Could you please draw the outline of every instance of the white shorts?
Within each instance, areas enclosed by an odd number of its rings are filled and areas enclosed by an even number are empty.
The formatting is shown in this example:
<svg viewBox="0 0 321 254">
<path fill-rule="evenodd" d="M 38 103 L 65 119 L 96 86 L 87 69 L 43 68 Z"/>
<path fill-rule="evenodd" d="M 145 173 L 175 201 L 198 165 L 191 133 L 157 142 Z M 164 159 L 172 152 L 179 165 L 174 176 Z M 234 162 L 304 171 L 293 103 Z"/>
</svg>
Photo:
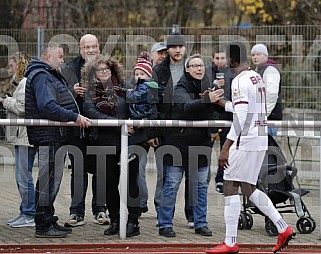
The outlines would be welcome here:
<svg viewBox="0 0 321 254">
<path fill-rule="evenodd" d="M 241 182 L 245 182 L 254 185 L 256 185 L 258 178 L 259 173 L 266 153 L 266 151 L 247 151 L 232 149 L 230 149 L 229 154 L 229 166 L 224 171 L 224 180 Z"/>
</svg>

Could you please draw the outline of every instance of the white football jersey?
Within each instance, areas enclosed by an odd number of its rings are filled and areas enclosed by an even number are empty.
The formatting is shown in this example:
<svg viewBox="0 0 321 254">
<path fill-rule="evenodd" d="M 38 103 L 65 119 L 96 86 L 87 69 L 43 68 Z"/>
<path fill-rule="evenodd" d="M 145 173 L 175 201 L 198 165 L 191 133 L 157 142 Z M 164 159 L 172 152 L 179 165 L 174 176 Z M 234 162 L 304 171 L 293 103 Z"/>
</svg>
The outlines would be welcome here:
<svg viewBox="0 0 321 254">
<path fill-rule="evenodd" d="M 267 130 L 267 115 L 266 92 L 266 87 L 260 75 L 256 72 L 246 68 L 233 79 L 231 87 L 233 110 L 233 124 L 227 138 L 234 141 L 233 148 L 236 149 L 248 151 L 258 151 L 267 150 L 268 145 Z"/>
</svg>

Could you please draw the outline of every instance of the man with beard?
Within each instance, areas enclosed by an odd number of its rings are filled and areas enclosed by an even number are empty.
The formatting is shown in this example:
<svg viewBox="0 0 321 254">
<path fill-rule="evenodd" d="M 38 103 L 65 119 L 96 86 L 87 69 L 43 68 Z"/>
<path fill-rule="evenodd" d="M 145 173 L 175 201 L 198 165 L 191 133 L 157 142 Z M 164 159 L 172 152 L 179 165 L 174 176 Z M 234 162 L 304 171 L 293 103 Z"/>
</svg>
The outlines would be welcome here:
<svg viewBox="0 0 321 254">
<path fill-rule="evenodd" d="M 181 77 L 184 73 L 184 63 L 186 56 L 186 43 L 184 37 L 179 33 L 173 33 L 168 36 L 166 45 L 168 54 L 166 58 L 158 65 L 154 66 L 153 68 L 159 88 L 159 94 L 158 113 L 159 119 L 163 120 L 172 119 L 171 112 L 172 112 L 173 92 L 174 88 Z M 157 169 L 157 182 L 154 200 L 155 208 L 158 213 L 163 185 L 163 176 L 164 176 L 161 153 L 157 153 L 157 149 L 162 145 L 166 133 L 168 128 L 159 128 L 155 138 L 151 138 L 148 142 L 150 146 L 156 148 L 155 152 Z M 193 209 L 188 200 L 188 179 L 186 175 L 185 186 L 185 214 L 189 227 L 194 228 L 194 223 Z"/>
<path fill-rule="evenodd" d="M 92 210 L 94 217 L 94 222 L 101 225 L 107 225 L 109 224 L 106 212 L 107 208 L 104 200 L 97 199 L 96 176 L 96 168 L 90 168 L 88 163 L 86 152 L 87 139 L 83 138 L 81 141 L 74 145 L 80 149 L 82 153 L 84 161 L 84 171 L 80 172 L 75 166 L 75 160 L 74 156 L 70 156 L 72 166 L 71 185 L 71 197 L 72 199 L 70 209 L 70 215 L 69 219 L 64 225 L 68 227 L 72 227 L 84 225 L 85 207 L 85 200 L 88 183 L 88 173 L 92 173 L 92 190 L 93 194 L 92 201 Z M 100 54 L 98 38 L 94 35 L 90 34 L 86 34 L 81 37 L 79 49 L 80 51 L 80 55 L 71 60 L 61 71 L 62 74 L 67 81 L 70 89 L 74 96 L 81 113 L 83 113 L 83 98 L 86 88 L 81 86 L 81 70 L 85 63 L 95 58 L 96 55 Z M 78 186 L 83 186 L 82 188 Z"/>
</svg>

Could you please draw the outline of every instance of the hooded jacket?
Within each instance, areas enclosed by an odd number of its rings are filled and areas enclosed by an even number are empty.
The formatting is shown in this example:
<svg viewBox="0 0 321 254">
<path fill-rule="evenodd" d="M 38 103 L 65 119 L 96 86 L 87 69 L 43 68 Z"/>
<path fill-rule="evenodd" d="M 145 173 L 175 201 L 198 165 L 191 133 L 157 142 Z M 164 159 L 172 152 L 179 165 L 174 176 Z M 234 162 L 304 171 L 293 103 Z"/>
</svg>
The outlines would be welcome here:
<svg viewBox="0 0 321 254">
<path fill-rule="evenodd" d="M 78 108 L 73 96 L 69 90 L 65 81 L 59 72 L 46 63 L 35 58 L 29 65 L 25 73 L 27 78 L 26 85 L 25 108 L 26 119 L 49 119 L 47 120 L 66 122 L 71 121 L 76 122 L 79 112 Z M 37 146 L 42 145 L 47 145 L 53 142 L 64 143 L 68 143 L 76 138 L 79 138 L 81 132 L 79 127 L 67 127 L 63 126 L 59 127 L 51 126 L 46 127 L 40 126 L 28 126 L 27 128 L 28 136 L 30 144 Z"/>
<path fill-rule="evenodd" d="M 115 109 L 112 114 L 107 114 L 100 111 L 99 105 L 100 104 L 96 102 L 100 102 L 104 99 L 98 94 L 95 95 L 96 88 L 100 85 L 94 78 L 92 73 L 88 72 L 85 65 L 82 77 L 84 86 L 87 87 L 84 98 L 84 115 L 92 119 L 129 119 L 129 110 L 125 95 L 124 89 L 124 83 L 125 79 L 124 75 L 123 70 L 118 62 L 111 57 L 108 61 L 108 65 L 110 69 L 112 74 L 111 81 L 116 92 L 117 98 Z M 121 140 L 121 131 L 120 127 L 98 127 L 92 129 L 90 136 L 91 142 L 92 145 L 107 146 L 116 146 L 116 148 L 120 150 Z M 87 65 L 95 64 L 92 62 Z"/>
</svg>

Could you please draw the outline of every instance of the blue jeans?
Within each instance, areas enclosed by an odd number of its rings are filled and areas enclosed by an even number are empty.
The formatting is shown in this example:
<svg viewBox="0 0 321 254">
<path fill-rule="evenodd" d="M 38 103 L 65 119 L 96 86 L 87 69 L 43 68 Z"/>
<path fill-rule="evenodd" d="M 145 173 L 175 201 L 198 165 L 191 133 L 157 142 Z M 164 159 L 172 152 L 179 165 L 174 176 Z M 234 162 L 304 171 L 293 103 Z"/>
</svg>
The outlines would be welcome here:
<svg viewBox="0 0 321 254">
<path fill-rule="evenodd" d="M 36 148 L 28 146 L 15 146 L 15 161 L 16 169 L 15 173 L 16 181 L 19 193 L 21 198 L 20 211 L 23 214 L 33 217 L 35 216 L 35 191 L 32 173 L 33 164 L 36 153 Z"/>
<path fill-rule="evenodd" d="M 47 146 L 42 146 L 38 147 L 39 169 L 38 177 L 37 181 L 35 194 L 36 208 L 35 220 L 36 226 L 36 230 L 46 230 L 57 223 L 53 216 L 55 212 L 54 206 L 54 202 L 58 193 L 60 186 L 63 174 L 64 166 L 64 158 L 67 152 L 67 146 L 64 146 L 60 143 L 52 143 Z"/>
<path fill-rule="evenodd" d="M 165 167 L 164 167 L 162 162 L 162 158 L 157 158 L 157 148 L 153 151 L 155 151 L 155 155 L 156 163 L 157 174 L 156 187 L 154 197 L 154 203 L 155 209 L 158 215 L 158 213 L 160 204 L 165 180 Z M 184 210 L 185 216 L 187 220 L 193 219 L 194 215 L 193 214 L 193 209 L 194 208 L 189 205 L 188 185 L 189 186 L 188 176 L 186 174 L 185 177 L 185 203 Z"/>
<path fill-rule="evenodd" d="M 276 137 L 277 133 L 277 128 L 272 127 L 268 127 L 268 134 L 272 136 L 274 139 Z"/>
<path fill-rule="evenodd" d="M 139 170 L 138 181 L 139 193 L 140 203 L 138 207 L 143 208 L 147 207 L 148 195 L 148 190 L 146 180 L 146 174 L 145 172 L 147 163 L 147 159 L 149 148 L 149 146 L 146 141 L 145 143 L 142 143 L 138 144 L 141 149 L 138 151 L 135 150 L 135 145 L 132 150 L 130 146 L 129 148 L 129 152 L 131 153 L 135 153 L 136 152 L 139 157 Z"/>
<path fill-rule="evenodd" d="M 207 222 L 206 218 L 207 212 L 207 194 L 208 186 L 207 182 L 209 167 L 201 167 L 197 169 L 189 169 L 192 170 L 188 173 L 188 169 L 185 167 L 180 167 L 164 165 L 165 176 L 165 180 L 163 188 L 161 202 L 159 208 L 158 218 L 159 224 L 159 228 L 173 227 L 172 219 L 174 215 L 176 201 L 178 189 L 183 177 L 184 172 L 188 174 L 189 181 L 189 205 L 193 206 L 194 221 L 195 227 L 199 228 L 203 226 L 207 226 Z"/>
</svg>

